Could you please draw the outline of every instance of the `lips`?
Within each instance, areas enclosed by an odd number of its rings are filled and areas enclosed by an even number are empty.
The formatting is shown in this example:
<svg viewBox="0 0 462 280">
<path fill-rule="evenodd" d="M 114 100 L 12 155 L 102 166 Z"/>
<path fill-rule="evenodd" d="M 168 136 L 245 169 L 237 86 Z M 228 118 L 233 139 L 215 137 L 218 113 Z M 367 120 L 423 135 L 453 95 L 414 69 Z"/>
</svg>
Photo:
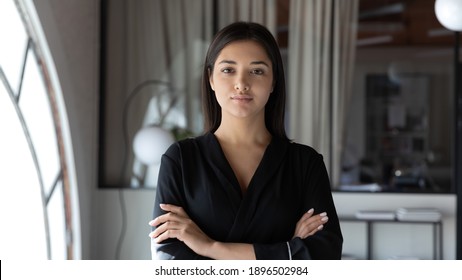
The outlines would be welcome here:
<svg viewBox="0 0 462 280">
<path fill-rule="evenodd" d="M 231 97 L 232 100 L 243 101 L 248 101 L 254 99 L 250 96 L 246 95 L 235 95 Z"/>
</svg>

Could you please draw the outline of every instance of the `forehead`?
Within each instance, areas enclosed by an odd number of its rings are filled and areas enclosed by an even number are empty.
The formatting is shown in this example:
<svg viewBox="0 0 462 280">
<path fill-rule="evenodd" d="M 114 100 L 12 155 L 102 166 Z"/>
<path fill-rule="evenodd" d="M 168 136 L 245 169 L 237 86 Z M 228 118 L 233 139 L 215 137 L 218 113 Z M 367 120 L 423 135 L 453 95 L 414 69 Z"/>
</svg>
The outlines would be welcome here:
<svg viewBox="0 0 462 280">
<path fill-rule="evenodd" d="M 266 51 L 263 46 L 259 43 L 255 41 L 251 40 L 242 40 L 240 41 L 235 41 L 228 44 L 222 49 L 217 58 L 218 63 L 222 59 L 228 60 L 232 60 L 236 61 L 243 60 L 243 61 L 248 60 L 257 60 L 264 61 L 271 64 L 270 58 L 268 56 Z"/>
</svg>

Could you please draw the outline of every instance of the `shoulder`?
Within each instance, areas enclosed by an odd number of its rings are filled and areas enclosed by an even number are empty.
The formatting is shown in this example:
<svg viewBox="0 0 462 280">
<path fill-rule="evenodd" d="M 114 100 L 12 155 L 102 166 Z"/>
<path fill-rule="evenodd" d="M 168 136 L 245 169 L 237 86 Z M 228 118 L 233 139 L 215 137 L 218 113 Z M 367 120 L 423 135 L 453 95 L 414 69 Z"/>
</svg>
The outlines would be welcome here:
<svg viewBox="0 0 462 280">
<path fill-rule="evenodd" d="M 277 138 L 273 138 L 271 150 L 272 154 L 276 157 L 281 156 L 279 157 L 283 158 L 285 163 L 294 164 L 298 166 L 303 169 L 311 168 L 313 166 L 323 165 L 323 158 L 321 154 L 317 152 L 314 148 L 308 145 L 299 143 L 288 139 Z"/>
<path fill-rule="evenodd" d="M 289 151 L 289 153 L 297 154 L 305 158 L 309 158 L 312 159 L 316 158 L 321 159 L 323 158 L 321 154 L 311 146 L 292 141 L 289 141 L 288 147 Z"/>
<path fill-rule="evenodd" d="M 289 147 L 290 145 L 289 151 L 291 160 L 297 165 L 304 177 L 305 182 L 306 181 L 323 182 L 318 180 L 323 180 L 328 179 L 328 175 L 326 167 L 324 160 L 323 155 L 311 146 L 299 143 L 294 142 L 290 142 Z"/>
<path fill-rule="evenodd" d="M 166 151 L 164 155 L 169 157 L 172 158 L 177 158 L 182 157 L 186 154 L 189 154 L 199 152 L 202 148 L 203 147 L 207 145 L 206 142 L 207 142 L 208 134 L 194 137 L 190 137 L 180 140 L 179 140 L 171 145 Z"/>
</svg>

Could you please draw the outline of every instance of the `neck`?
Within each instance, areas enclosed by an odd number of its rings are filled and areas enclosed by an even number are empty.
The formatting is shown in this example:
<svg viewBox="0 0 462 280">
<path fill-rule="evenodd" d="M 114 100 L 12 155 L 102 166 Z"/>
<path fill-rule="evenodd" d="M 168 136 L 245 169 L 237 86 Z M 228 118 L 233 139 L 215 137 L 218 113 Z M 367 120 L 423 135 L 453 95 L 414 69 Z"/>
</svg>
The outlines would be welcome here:
<svg viewBox="0 0 462 280">
<path fill-rule="evenodd" d="M 230 143 L 251 143 L 268 144 L 271 139 L 271 135 L 267 129 L 265 125 L 264 120 L 262 121 L 249 120 L 241 119 L 237 121 L 228 121 L 223 118 L 221 124 L 215 132 L 216 137 L 221 141 L 224 141 Z"/>
</svg>

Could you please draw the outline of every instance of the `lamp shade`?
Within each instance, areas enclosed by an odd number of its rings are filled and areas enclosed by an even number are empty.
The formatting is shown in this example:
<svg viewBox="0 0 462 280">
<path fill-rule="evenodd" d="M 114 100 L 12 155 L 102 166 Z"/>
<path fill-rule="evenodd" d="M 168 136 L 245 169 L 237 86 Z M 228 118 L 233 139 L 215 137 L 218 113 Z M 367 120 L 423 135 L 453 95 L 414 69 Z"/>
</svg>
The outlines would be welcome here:
<svg viewBox="0 0 462 280">
<path fill-rule="evenodd" d="M 134 138 L 133 147 L 136 158 L 146 165 L 152 165 L 160 163 L 161 157 L 162 155 L 173 142 L 174 144 L 174 138 L 171 132 L 158 126 L 149 126 L 143 128 L 137 132 Z"/>
<path fill-rule="evenodd" d="M 462 31 L 462 0 L 435 0 L 435 10 L 436 16 L 440 23 L 446 28 L 453 31 Z"/>
</svg>

